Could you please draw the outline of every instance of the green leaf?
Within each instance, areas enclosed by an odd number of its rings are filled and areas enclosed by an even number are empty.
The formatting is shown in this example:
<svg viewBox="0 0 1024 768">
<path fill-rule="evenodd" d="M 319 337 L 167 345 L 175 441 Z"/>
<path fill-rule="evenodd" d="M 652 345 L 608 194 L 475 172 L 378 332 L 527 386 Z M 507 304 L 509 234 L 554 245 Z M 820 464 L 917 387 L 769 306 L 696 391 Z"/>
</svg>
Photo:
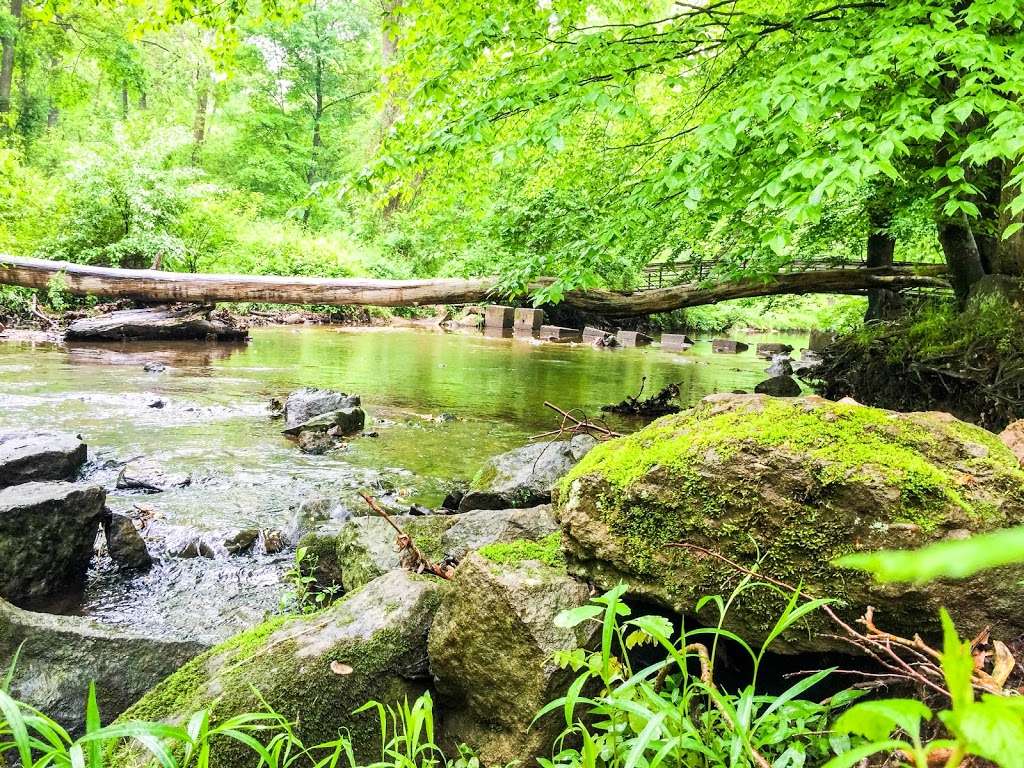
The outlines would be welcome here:
<svg viewBox="0 0 1024 768">
<path fill-rule="evenodd" d="M 588 620 L 593 619 L 600 615 L 604 610 L 600 605 L 589 604 L 560 612 L 554 619 L 555 626 L 561 628 L 572 628 Z"/>
<path fill-rule="evenodd" d="M 951 696 L 953 710 L 958 711 L 966 708 L 972 704 L 974 700 L 972 681 L 974 662 L 969 642 L 961 642 L 951 618 L 944 607 L 940 613 L 943 630 L 943 649 L 941 664 L 947 686 Z"/>
<path fill-rule="evenodd" d="M 921 583 L 940 578 L 965 578 L 985 569 L 1024 562 L 1024 526 L 974 536 L 966 540 L 944 541 L 916 550 L 904 551 L 886 550 L 848 555 L 833 561 L 837 566 L 871 572 L 880 582 L 912 582 Z"/>
<path fill-rule="evenodd" d="M 887 699 L 858 703 L 841 715 L 834 724 L 833 730 L 844 733 L 853 733 L 875 741 L 885 741 L 895 729 L 899 729 L 915 738 L 919 733 L 921 720 L 931 720 L 932 711 L 921 702 L 913 699 Z"/>
<path fill-rule="evenodd" d="M 970 753 L 990 760 L 1003 768 L 1024 768 L 1024 721 L 1020 708 L 1015 706 L 1004 697 L 986 695 L 981 702 L 972 703 L 966 710 L 942 713 L 942 718 L 964 743 Z"/>
</svg>

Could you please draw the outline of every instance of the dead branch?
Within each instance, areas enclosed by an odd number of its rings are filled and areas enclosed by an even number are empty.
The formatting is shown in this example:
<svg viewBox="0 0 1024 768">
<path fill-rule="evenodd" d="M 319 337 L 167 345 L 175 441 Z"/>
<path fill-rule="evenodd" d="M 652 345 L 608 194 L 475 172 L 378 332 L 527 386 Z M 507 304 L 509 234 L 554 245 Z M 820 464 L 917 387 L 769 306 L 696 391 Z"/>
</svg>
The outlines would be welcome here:
<svg viewBox="0 0 1024 768">
<path fill-rule="evenodd" d="M 600 441 L 605 441 L 624 436 L 620 433 L 612 430 L 602 422 L 591 421 L 582 409 L 574 409 L 566 411 L 546 400 L 544 406 L 558 413 L 562 418 L 558 429 L 531 436 L 530 440 L 536 440 L 548 438 L 560 439 L 566 435 L 571 438 L 579 434 L 587 434 Z"/>
<path fill-rule="evenodd" d="M 679 384 L 671 383 L 664 387 L 660 392 L 645 399 L 641 399 L 646 384 L 647 376 L 642 378 L 639 392 L 634 396 L 630 395 L 618 404 L 602 406 L 601 411 L 619 414 L 656 417 L 680 412 L 681 408 L 673 402 L 680 394 Z"/>
<path fill-rule="evenodd" d="M 397 549 L 401 556 L 403 566 L 417 573 L 429 572 L 443 579 L 451 580 L 454 570 L 452 566 L 443 564 L 439 565 L 432 562 L 417 546 L 412 537 L 401 528 L 394 520 L 378 503 L 375 498 L 364 492 L 358 492 L 374 513 L 383 518 L 397 533 L 396 544 Z"/>
</svg>

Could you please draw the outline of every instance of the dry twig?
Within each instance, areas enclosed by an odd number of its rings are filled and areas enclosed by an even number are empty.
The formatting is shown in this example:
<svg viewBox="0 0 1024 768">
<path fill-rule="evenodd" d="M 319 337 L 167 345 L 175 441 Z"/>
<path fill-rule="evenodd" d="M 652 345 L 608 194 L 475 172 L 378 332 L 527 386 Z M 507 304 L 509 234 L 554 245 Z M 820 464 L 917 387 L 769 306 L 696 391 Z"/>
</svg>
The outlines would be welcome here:
<svg viewBox="0 0 1024 768">
<path fill-rule="evenodd" d="M 927 644 L 919 635 L 907 638 L 881 630 L 874 624 L 874 609 L 871 605 L 857 622 L 864 626 L 864 632 L 856 629 L 837 615 L 826 603 L 821 609 L 842 630 L 842 634 L 826 636 L 847 642 L 860 650 L 886 670 L 886 678 L 890 680 L 902 680 L 921 685 L 947 698 L 949 694 L 941 667 L 941 653 Z M 972 680 L 974 688 L 983 692 L 1006 695 L 1003 686 L 1016 663 L 1006 646 L 998 641 L 993 644 L 994 662 L 992 672 L 986 672 L 983 668 L 988 653 L 976 649 L 989 641 L 987 629 L 972 641 L 976 667 Z M 812 595 L 778 579 L 757 572 L 713 550 L 685 542 L 674 542 L 666 546 L 692 551 L 700 555 L 717 559 L 736 571 L 764 581 L 792 593 L 798 593 L 808 599 L 814 599 Z M 860 674 L 867 678 L 879 678 L 878 674 L 862 673 L 852 670 L 843 670 L 851 674 Z"/>
<path fill-rule="evenodd" d="M 566 411 L 546 400 L 544 406 L 560 414 L 562 418 L 558 429 L 531 436 L 530 440 L 537 440 L 545 438 L 559 439 L 565 435 L 573 437 L 579 434 L 587 434 L 600 441 L 605 441 L 624 436 L 620 433 L 612 430 L 602 421 L 595 422 L 590 420 L 582 409 L 574 409 Z"/>
<path fill-rule="evenodd" d="M 372 510 L 386 521 L 397 532 L 396 546 L 400 554 L 404 566 L 408 569 L 419 573 L 428 572 L 441 578 L 451 580 L 454 570 L 451 566 L 443 564 L 439 565 L 434 563 L 418 548 L 410 535 L 403 530 L 372 496 L 360 490 L 360 495 Z"/>
</svg>

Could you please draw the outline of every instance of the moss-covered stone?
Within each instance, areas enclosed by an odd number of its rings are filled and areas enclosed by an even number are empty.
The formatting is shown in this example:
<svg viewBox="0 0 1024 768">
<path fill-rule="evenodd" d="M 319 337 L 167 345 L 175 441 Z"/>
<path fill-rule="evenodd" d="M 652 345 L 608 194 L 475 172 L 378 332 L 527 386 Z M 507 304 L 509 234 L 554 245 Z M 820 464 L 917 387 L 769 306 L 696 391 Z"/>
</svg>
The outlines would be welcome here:
<svg viewBox="0 0 1024 768">
<path fill-rule="evenodd" d="M 430 666 L 437 683 L 439 701 L 445 713 L 444 744 L 450 755 L 460 742 L 473 749 L 485 765 L 504 765 L 514 761 L 525 766 L 534 765 L 536 756 L 548 756 L 553 742 L 565 723 L 560 711 L 533 723 L 536 712 L 563 692 L 575 674 L 554 664 L 551 654 L 589 644 L 596 627 L 557 628 L 553 622 L 559 612 L 588 603 L 589 587 L 567 576 L 564 571 L 530 559 L 511 564 L 497 564 L 476 553 L 469 555 L 456 570 L 451 590 L 446 592 L 429 635 Z"/>
<path fill-rule="evenodd" d="M 561 547 L 561 534 L 555 532 L 538 541 L 520 539 L 509 542 L 497 542 L 486 545 L 479 550 L 479 554 L 486 559 L 494 563 L 506 565 L 514 565 L 525 561 L 534 560 L 556 568 L 565 568 L 565 559 Z"/>
<path fill-rule="evenodd" d="M 870 604 L 879 607 L 878 619 L 892 630 L 913 631 L 933 629 L 940 604 L 948 607 L 966 632 L 989 624 L 1015 633 L 1024 628 L 1024 619 L 1015 607 L 1024 594 L 1015 576 L 989 576 L 951 586 L 942 583 L 912 588 L 874 586 L 867 576 L 833 568 L 830 561 L 848 552 L 885 547 L 914 547 L 943 538 L 1015 524 L 1024 519 L 1024 473 L 1006 447 L 992 434 L 940 413 L 901 414 L 814 398 L 778 400 L 762 396 L 711 396 L 690 411 L 661 419 L 629 437 L 601 444 L 561 482 L 556 510 L 566 536 L 571 571 L 584 574 L 607 587 L 624 577 L 635 590 L 679 610 L 690 611 L 702 595 L 727 593 L 742 575 L 718 559 L 668 545 L 679 541 L 703 547 L 793 585 L 802 584 L 812 595 L 839 599 L 852 619 Z M 765 637 L 783 603 L 769 588 L 745 593 L 733 608 L 729 626 L 755 642 Z M 796 649 L 829 646 L 813 622 L 801 632 L 790 632 L 781 644 Z"/>
<path fill-rule="evenodd" d="M 459 504 L 459 512 L 490 509 L 526 508 L 550 502 L 552 486 L 597 443 L 590 435 L 577 435 L 570 440 L 533 444 L 493 457 L 477 473 Z"/>
<path fill-rule="evenodd" d="M 540 506 L 528 509 L 490 510 L 451 515 L 414 516 L 402 515 L 393 517 L 394 522 L 411 536 L 419 549 L 434 562 L 441 562 L 447 555 L 461 560 L 468 552 L 489 544 L 541 539 L 559 529 L 548 506 Z M 396 532 L 388 522 L 378 517 L 361 517 L 348 520 L 341 524 L 324 527 L 306 537 L 303 542 L 315 542 L 322 551 L 332 541 L 336 549 L 334 557 L 328 559 L 337 564 L 342 584 L 346 590 L 354 589 L 388 571 L 402 567 L 400 555 L 395 546 Z"/>
<path fill-rule="evenodd" d="M 243 712 L 263 711 L 260 695 L 277 712 L 296 724 L 296 730 L 307 746 L 335 739 L 341 730 L 348 730 L 360 759 L 379 757 L 380 739 L 376 717 L 371 713 L 353 715 L 353 711 L 371 699 L 390 704 L 417 697 L 427 688 L 426 635 L 445 583 L 434 578 L 395 571 L 375 580 L 319 614 L 300 617 L 278 617 L 238 635 L 198 657 L 162 682 L 121 717 L 182 723 L 196 710 L 210 708 L 215 722 Z M 251 768 L 254 756 L 226 740 L 216 745 L 213 768 Z M 330 667 L 334 660 L 352 668 L 352 674 L 336 674 Z M 132 764 L 134 757 L 122 754 L 116 764 Z"/>
</svg>

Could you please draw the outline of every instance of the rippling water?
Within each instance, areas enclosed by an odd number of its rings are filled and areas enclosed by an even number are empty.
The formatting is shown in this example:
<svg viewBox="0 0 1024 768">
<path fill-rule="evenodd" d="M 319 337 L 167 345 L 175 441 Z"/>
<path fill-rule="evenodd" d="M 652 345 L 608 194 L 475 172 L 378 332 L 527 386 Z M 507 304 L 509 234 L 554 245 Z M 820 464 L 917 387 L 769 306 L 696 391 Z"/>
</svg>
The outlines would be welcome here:
<svg viewBox="0 0 1024 768">
<path fill-rule="evenodd" d="M 600 406 L 636 392 L 646 375 L 648 394 L 671 382 L 680 383 L 684 405 L 712 392 L 751 388 L 764 377 L 766 363 L 749 352 L 737 356 L 711 355 L 707 341 L 682 354 L 650 348 L 601 350 L 579 345 L 540 344 L 466 333 L 448 334 L 405 329 L 354 329 L 287 327 L 254 330 L 249 345 L 150 343 L 63 346 L 9 342 L 0 344 L 0 430 L 46 428 L 79 432 L 90 445 L 89 479 L 107 486 L 112 509 L 154 517 L 148 535 L 156 552 L 198 531 L 219 550 L 215 559 L 163 557 L 147 575 L 124 576 L 100 558 L 94 567 L 83 603 L 74 609 L 104 622 L 162 635 L 221 638 L 255 622 L 278 605 L 282 589 L 279 581 L 293 554 L 229 556 L 218 544 L 240 528 L 280 529 L 300 500 L 320 494 L 336 501 L 338 514 L 364 512 L 356 491 L 372 487 L 395 508 L 438 503 L 451 481 L 470 478 L 486 458 L 524 443 L 529 436 L 556 427 L 556 416 L 542 406 L 545 400 L 598 415 Z M 355 438 L 345 449 L 322 456 L 304 455 L 280 433 L 281 423 L 270 419 L 267 402 L 301 386 L 318 386 L 360 394 L 375 438 Z M 146 468 L 192 479 L 190 485 L 153 495 L 113 490 L 119 470 L 130 459 L 129 472 Z M 755 339 L 804 345 L 807 336 L 766 336 Z M 142 370 L 147 361 L 168 366 L 157 374 Z M 627 430 L 636 426 L 619 419 L 616 426 Z"/>
</svg>

